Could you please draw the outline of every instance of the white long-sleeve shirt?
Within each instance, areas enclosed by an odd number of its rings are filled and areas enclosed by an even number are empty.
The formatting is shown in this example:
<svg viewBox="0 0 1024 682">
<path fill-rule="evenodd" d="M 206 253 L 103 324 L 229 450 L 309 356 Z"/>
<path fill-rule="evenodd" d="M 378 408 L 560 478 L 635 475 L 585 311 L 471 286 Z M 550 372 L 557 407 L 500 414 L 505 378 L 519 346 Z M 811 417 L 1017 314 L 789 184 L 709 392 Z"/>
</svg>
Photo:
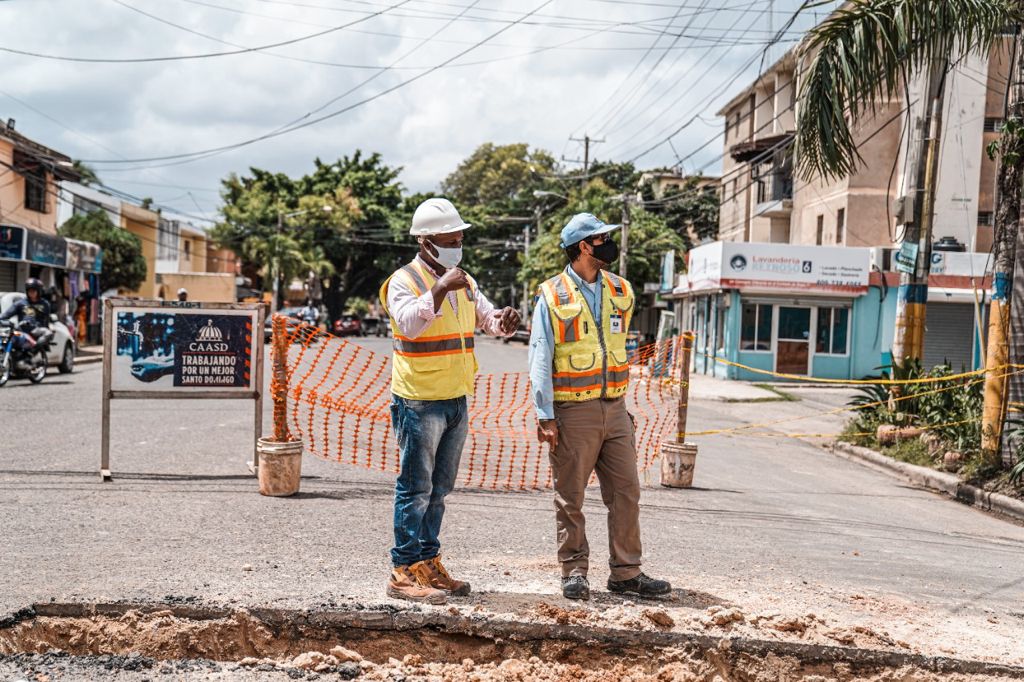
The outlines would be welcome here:
<svg viewBox="0 0 1024 682">
<path fill-rule="evenodd" d="M 445 314 L 445 305 L 435 311 L 433 295 L 429 290 L 418 297 L 403 277 L 393 277 L 389 282 L 387 294 L 387 306 L 390 314 L 402 335 L 410 339 L 414 339 L 421 335 L 433 321 Z M 500 322 L 501 310 L 497 309 L 476 286 L 476 282 L 470 277 L 475 295 L 476 326 L 486 334 L 492 336 L 508 336 L 501 331 Z M 457 314 L 461 291 L 446 294 Z M 429 270 L 429 266 L 417 255 L 420 264 Z"/>
</svg>

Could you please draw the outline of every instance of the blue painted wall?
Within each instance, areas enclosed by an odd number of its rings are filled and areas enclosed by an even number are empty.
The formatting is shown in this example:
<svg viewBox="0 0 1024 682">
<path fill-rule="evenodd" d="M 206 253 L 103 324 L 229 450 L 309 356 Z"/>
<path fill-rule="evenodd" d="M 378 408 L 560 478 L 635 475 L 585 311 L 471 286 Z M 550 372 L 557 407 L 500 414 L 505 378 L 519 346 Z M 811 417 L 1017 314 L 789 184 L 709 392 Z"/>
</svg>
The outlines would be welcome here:
<svg viewBox="0 0 1024 682">
<path fill-rule="evenodd" d="M 895 320 L 896 304 L 896 288 L 890 288 L 882 302 L 883 290 L 877 287 L 870 287 L 867 294 L 856 299 L 853 304 L 853 325 L 851 341 L 851 361 L 848 378 L 878 377 L 882 371 L 876 368 L 889 364 L 890 352 Z"/>
</svg>

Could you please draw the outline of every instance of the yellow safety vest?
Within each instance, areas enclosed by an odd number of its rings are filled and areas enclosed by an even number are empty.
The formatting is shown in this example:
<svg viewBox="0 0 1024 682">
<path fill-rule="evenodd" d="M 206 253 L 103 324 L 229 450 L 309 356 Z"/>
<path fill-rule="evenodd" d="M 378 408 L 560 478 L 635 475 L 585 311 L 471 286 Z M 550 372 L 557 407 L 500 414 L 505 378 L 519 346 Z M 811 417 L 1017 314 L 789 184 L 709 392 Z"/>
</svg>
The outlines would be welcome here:
<svg viewBox="0 0 1024 682">
<path fill-rule="evenodd" d="M 602 269 L 600 276 L 602 301 L 600 325 L 596 324 L 589 306 L 573 279 L 565 271 L 543 283 L 540 288 L 549 310 L 555 339 L 553 381 L 554 401 L 585 401 L 600 398 L 614 398 L 623 395 L 628 388 L 629 372 L 626 349 L 626 339 L 634 308 L 635 298 L 629 281 Z"/>
<path fill-rule="evenodd" d="M 393 273 L 381 286 L 379 296 L 382 305 L 388 313 L 393 335 L 392 392 L 401 397 L 414 400 L 447 400 L 472 394 L 475 376 L 478 367 L 474 352 L 474 332 L 476 327 L 475 282 L 471 282 L 470 289 L 458 291 L 459 303 L 457 313 L 446 294 L 441 310 L 443 314 L 437 318 L 415 339 L 403 336 L 391 316 L 387 304 L 387 291 L 392 278 L 401 277 L 417 296 L 429 291 L 437 279 L 429 269 L 416 260 Z"/>
</svg>

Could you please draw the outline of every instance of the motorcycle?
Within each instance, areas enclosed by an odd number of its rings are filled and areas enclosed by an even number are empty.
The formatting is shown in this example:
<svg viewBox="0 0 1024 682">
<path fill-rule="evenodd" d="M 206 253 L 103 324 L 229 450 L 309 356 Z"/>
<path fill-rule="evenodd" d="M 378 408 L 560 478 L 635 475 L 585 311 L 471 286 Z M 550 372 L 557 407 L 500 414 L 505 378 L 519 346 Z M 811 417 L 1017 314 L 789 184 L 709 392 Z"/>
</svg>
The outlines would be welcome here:
<svg viewBox="0 0 1024 682">
<path fill-rule="evenodd" d="M 27 378 L 33 383 L 40 383 L 46 375 L 47 367 L 47 352 L 55 334 L 49 329 L 39 327 L 29 332 L 20 331 L 10 321 L 0 321 L 0 387 L 4 386 L 11 378 Z M 29 346 L 23 350 L 15 347 L 15 339 L 20 337 L 29 339 Z"/>
</svg>

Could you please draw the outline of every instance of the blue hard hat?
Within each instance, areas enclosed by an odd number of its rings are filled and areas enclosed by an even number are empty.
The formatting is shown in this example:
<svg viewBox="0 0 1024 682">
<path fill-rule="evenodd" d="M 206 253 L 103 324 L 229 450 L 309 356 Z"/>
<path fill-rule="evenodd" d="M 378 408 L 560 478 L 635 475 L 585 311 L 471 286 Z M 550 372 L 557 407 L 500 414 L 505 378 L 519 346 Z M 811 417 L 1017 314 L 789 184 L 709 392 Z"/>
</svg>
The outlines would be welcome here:
<svg viewBox="0 0 1024 682">
<path fill-rule="evenodd" d="M 566 248 L 581 241 L 585 238 L 610 232 L 621 226 L 617 224 L 606 224 L 591 213 L 579 213 L 574 216 L 562 230 L 560 248 Z"/>
</svg>

